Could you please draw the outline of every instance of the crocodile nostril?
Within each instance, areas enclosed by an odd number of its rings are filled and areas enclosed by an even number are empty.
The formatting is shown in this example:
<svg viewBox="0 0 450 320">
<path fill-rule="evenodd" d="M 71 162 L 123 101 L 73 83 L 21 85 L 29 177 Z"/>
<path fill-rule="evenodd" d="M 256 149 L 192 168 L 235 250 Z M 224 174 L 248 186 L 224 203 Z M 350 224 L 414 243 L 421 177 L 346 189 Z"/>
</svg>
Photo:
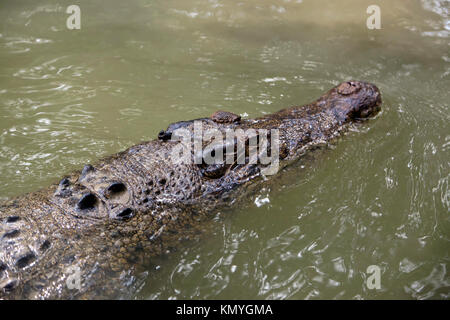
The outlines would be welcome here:
<svg viewBox="0 0 450 320">
<path fill-rule="evenodd" d="M 81 198 L 77 205 L 80 210 L 89 210 L 94 209 L 97 203 L 97 198 L 94 194 L 90 193 L 88 193 Z"/>
<path fill-rule="evenodd" d="M 340 84 L 337 88 L 337 92 L 342 95 L 349 95 L 357 92 L 361 89 L 361 85 L 359 83 L 350 81 L 349 82 L 345 82 Z"/>
</svg>

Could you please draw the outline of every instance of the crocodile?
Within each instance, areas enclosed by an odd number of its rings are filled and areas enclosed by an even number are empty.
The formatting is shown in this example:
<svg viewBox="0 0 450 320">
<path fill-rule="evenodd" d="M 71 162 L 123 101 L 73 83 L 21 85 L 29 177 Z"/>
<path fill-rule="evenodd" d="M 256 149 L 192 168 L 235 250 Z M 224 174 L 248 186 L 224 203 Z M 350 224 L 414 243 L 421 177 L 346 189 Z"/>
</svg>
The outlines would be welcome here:
<svg viewBox="0 0 450 320">
<path fill-rule="evenodd" d="M 294 106 L 254 119 L 244 119 L 230 112 L 217 111 L 211 117 L 173 123 L 159 133 L 156 139 L 135 145 L 124 151 L 100 160 L 64 177 L 59 181 L 44 189 L 7 200 L 0 204 L 0 299 L 105 299 L 129 297 L 145 267 L 155 258 L 177 249 L 186 241 L 196 239 L 202 232 L 202 227 L 214 213 L 223 208 L 231 208 L 239 197 L 245 198 L 246 190 L 256 189 L 271 177 L 262 173 L 269 164 L 250 160 L 249 135 L 213 144 L 215 137 L 201 143 L 201 151 L 212 145 L 207 154 L 222 150 L 224 154 L 231 155 L 232 161 L 203 161 L 204 151 L 187 153 L 194 161 L 171 161 L 175 148 L 190 146 L 186 141 L 193 141 L 197 122 L 203 130 L 210 129 L 222 133 L 240 129 L 255 132 L 257 140 L 262 129 L 277 133 L 277 159 L 280 170 L 299 159 L 310 150 L 334 140 L 351 125 L 373 117 L 381 108 L 381 93 L 375 85 L 360 81 L 348 81 L 335 86 L 314 102 L 301 106 Z M 237 161 L 235 146 L 241 142 L 244 146 L 243 161 Z M 179 130 L 191 135 L 187 140 L 178 134 Z M 267 143 L 264 148 L 269 149 L 273 143 Z"/>
</svg>

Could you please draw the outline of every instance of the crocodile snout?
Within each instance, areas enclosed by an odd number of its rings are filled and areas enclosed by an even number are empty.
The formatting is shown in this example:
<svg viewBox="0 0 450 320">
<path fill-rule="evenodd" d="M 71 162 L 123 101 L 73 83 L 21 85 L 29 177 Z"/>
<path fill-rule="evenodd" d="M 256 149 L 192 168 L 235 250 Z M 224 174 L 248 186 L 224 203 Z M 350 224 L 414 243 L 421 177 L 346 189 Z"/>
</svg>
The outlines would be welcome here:
<svg viewBox="0 0 450 320">
<path fill-rule="evenodd" d="M 330 91 L 330 94 L 332 99 L 328 101 L 333 101 L 332 108 L 338 119 L 343 122 L 350 120 L 358 120 L 367 118 L 376 114 L 380 110 L 380 106 L 382 102 L 379 89 L 373 84 L 360 81 L 348 81 L 342 83 Z"/>
</svg>

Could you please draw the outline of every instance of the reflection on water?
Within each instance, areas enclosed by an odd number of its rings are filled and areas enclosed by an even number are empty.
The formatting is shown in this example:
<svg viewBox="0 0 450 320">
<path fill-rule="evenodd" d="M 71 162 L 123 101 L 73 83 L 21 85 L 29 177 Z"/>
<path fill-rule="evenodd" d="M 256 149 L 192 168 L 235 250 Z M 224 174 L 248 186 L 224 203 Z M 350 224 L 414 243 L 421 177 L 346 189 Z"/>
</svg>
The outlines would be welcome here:
<svg viewBox="0 0 450 320">
<path fill-rule="evenodd" d="M 140 141 L 152 139 L 160 129 L 175 121 L 206 116 L 220 108 L 251 117 L 273 112 L 285 106 L 307 103 L 335 84 L 351 78 L 370 81 L 380 86 L 384 100 L 383 112 L 374 120 L 352 131 L 334 147 L 289 169 L 271 185 L 255 194 L 245 207 L 217 214 L 201 241 L 189 244 L 170 256 L 160 257 L 151 262 L 144 286 L 136 298 L 263 298 L 272 299 L 363 298 L 449 298 L 450 286 L 448 273 L 450 221 L 449 160 L 450 147 L 448 93 L 450 72 L 449 39 L 449 1 L 380 1 L 382 30 L 367 30 L 366 9 L 373 1 L 264 0 L 239 2 L 212 0 L 107 2 L 79 1 L 82 14 L 82 30 L 70 31 L 65 26 L 65 5 L 49 0 L 3 1 L 0 18 L 0 199 L 42 188 L 68 172 L 104 155 L 114 153 Z M 381 290 L 369 290 L 366 285 L 368 265 L 377 265 L 382 269 Z"/>
</svg>

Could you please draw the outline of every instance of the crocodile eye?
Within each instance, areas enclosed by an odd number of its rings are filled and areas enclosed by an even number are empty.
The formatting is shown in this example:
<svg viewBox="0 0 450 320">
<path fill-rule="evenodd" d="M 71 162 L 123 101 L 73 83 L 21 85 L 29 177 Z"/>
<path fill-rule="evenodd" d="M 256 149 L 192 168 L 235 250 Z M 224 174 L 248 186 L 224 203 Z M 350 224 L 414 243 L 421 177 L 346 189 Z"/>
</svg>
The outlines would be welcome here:
<svg viewBox="0 0 450 320">
<path fill-rule="evenodd" d="M 217 123 L 239 123 L 241 119 L 241 116 L 230 112 L 219 110 L 218 109 L 211 117 L 211 119 Z"/>
<path fill-rule="evenodd" d="M 213 165 L 208 165 L 202 169 L 202 174 L 207 177 L 214 179 L 217 179 L 225 175 L 228 165 L 224 164 L 211 164 Z"/>
</svg>

